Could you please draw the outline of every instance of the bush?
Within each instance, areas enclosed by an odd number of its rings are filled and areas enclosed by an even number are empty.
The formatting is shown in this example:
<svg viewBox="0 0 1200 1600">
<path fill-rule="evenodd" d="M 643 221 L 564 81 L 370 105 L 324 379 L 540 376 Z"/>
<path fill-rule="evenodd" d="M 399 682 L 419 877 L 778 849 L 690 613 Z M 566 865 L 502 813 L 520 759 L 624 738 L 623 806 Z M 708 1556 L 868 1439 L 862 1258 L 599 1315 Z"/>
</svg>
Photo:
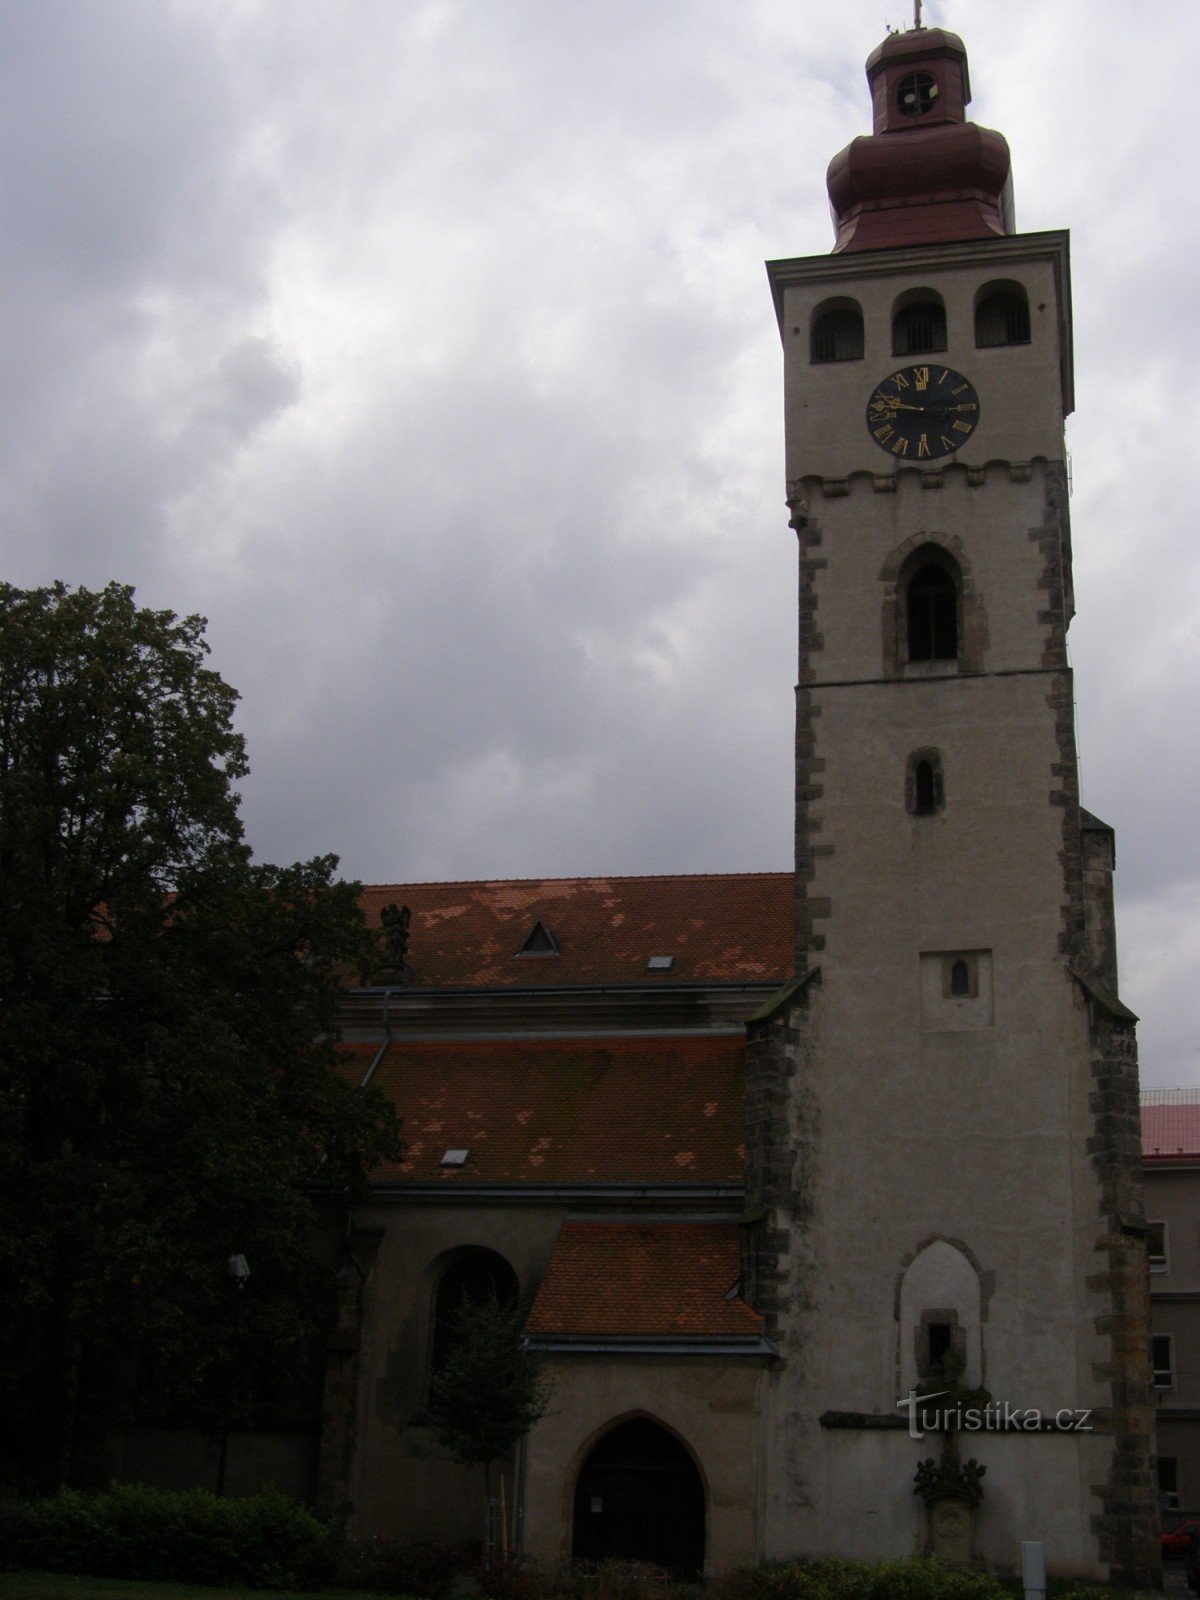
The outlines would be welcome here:
<svg viewBox="0 0 1200 1600">
<path fill-rule="evenodd" d="M 457 1547 L 430 1542 L 394 1542 L 380 1536 L 364 1541 L 346 1540 L 337 1557 L 335 1581 L 339 1587 L 360 1589 L 395 1595 L 410 1595 L 426 1600 L 442 1600 L 449 1592 L 456 1574 L 472 1567 L 470 1552 Z"/>
<path fill-rule="evenodd" d="M 137 1485 L 115 1485 L 106 1492 L 91 1495 L 67 1489 L 41 1501 L 23 1503 L 0 1512 L 6 1565 L 99 1576 L 282 1588 L 317 1584 L 330 1575 L 331 1563 L 329 1529 L 301 1504 L 275 1491 L 244 1499 L 220 1498 L 206 1490 L 164 1491 Z"/>
<path fill-rule="evenodd" d="M 567 1562 L 551 1567 L 517 1561 L 497 1562 L 490 1573 L 481 1576 L 481 1587 L 490 1600 L 695 1600 L 697 1585 L 672 1582 L 666 1570 L 649 1563 L 626 1560 L 606 1560 L 597 1562 Z"/>
<path fill-rule="evenodd" d="M 949 1567 L 934 1559 L 917 1558 L 876 1563 L 856 1562 L 831 1558 L 734 1572 L 714 1580 L 709 1591 L 714 1600 L 1010 1600 L 1002 1585 L 974 1569 Z"/>
</svg>

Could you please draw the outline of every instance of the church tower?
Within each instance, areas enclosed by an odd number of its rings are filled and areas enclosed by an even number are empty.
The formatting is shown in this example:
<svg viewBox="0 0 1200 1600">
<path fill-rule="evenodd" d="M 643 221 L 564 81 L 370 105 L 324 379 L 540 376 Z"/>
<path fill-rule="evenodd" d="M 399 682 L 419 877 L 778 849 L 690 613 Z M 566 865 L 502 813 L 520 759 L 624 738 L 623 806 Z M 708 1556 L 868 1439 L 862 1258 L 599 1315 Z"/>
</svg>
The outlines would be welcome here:
<svg viewBox="0 0 1200 1600">
<path fill-rule="evenodd" d="M 1080 807 L 1067 631 L 1073 610 L 1064 420 L 1074 405 L 1067 233 L 1016 233 L 1005 139 L 966 120 L 970 89 L 964 45 L 953 33 L 921 27 L 889 36 L 867 61 L 875 128 L 833 159 L 828 180 L 837 233 L 833 254 L 768 265 L 784 351 L 788 503 L 800 550 L 796 771 L 796 982 L 750 1026 L 748 1286 L 782 1359 L 767 1381 L 762 1553 L 891 1557 L 923 1549 L 1013 1569 L 1024 1540 L 1043 1540 L 1049 1569 L 1147 1583 L 1158 1569 L 1144 1225 L 1140 1196 L 1135 1018 L 1118 1000 L 1111 897 L 1112 831 Z"/>
</svg>

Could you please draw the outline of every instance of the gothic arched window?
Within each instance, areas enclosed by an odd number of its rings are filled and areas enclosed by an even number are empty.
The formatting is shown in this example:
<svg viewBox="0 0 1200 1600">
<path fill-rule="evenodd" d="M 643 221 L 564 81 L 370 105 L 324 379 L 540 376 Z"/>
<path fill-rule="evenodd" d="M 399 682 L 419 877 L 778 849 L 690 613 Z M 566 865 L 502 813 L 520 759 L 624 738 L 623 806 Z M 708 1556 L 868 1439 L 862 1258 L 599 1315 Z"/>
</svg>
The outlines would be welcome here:
<svg viewBox="0 0 1200 1600">
<path fill-rule="evenodd" d="M 927 561 L 914 570 L 908 582 L 906 596 L 907 658 L 910 662 L 956 660 L 958 652 L 959 581 L 948 557 Z"/>
</svg>

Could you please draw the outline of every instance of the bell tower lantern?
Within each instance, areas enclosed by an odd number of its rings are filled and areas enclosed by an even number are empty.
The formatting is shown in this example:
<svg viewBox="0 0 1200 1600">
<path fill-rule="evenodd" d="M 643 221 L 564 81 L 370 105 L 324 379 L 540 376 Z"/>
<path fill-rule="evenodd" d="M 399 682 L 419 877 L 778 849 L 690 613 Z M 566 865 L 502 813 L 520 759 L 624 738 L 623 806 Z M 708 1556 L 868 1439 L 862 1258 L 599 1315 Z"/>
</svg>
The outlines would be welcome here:
<svg viewBox="0 0 1200 1600">
<path fill-rule="evenodd" d="M 869 57 L 866 70 L 872 97 L 874 133 L 857 138 L 830 163 L 827 184 L 837 232 L 835 252 L 995 236 L 1015 233 L 1009 149 L 1002 135 L 967 121 L 965 113 L 971 98 L 966 53 L 960 37 L 943 29 L 919 29 L 890 35 Z"/>
</svg>

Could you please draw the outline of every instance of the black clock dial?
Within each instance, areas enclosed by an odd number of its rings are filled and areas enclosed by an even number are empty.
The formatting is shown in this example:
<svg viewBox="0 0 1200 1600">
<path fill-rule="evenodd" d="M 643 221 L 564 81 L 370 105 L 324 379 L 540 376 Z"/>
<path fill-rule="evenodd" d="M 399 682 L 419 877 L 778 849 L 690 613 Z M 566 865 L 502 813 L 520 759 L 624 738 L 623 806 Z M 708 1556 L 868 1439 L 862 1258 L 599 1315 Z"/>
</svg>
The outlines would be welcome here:
<svg viewBox="0 0 1200 1600">
<path fill-rule="evenodd" d="M 900 369 L 883 380 L 871 395 L 866 412 L 867 429 L 879 447 L 894 457 L 914 461 L 939 459 L 956 451 L 972 436 L 979 422 L 980 406 L 976 390 L 962 374 L 938 364 L 918 364 Z"/>
</svg>

